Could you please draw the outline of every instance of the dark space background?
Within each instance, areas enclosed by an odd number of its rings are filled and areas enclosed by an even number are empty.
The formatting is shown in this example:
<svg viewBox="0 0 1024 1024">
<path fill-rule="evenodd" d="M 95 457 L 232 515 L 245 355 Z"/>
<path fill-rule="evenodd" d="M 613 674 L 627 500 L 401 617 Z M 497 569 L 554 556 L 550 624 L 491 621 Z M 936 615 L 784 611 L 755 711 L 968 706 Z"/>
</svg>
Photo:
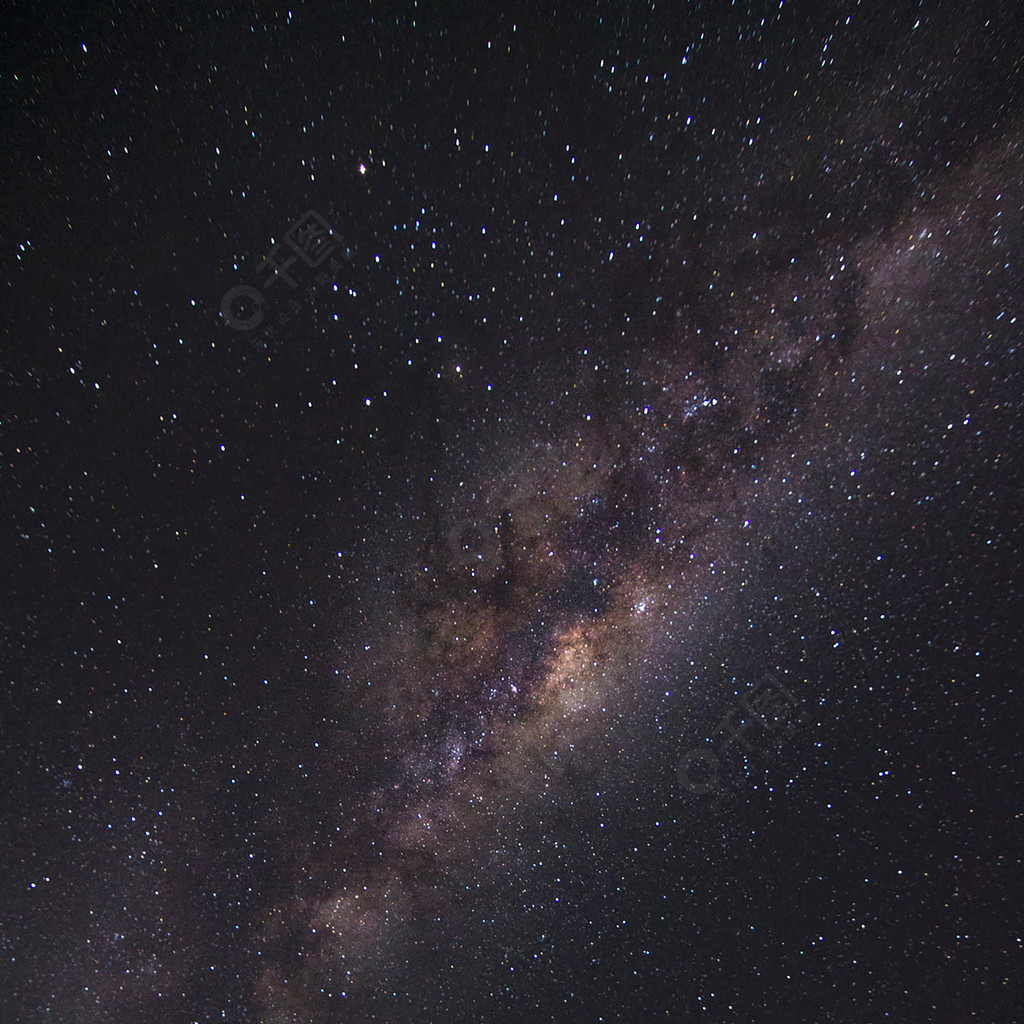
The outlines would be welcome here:
<svg viewBox="0 0 1024 1024">
<path fill-rule="evenodd" d="M 5 4 L 0 12 L 2 104 L 2 468 L 0 1020 L 14 1022 L 1019 1021 L 1021 957 L 1021 422 L 1024 189 L 1020 16 L 1014 3 L 783 3 L 416 4 Z M 314 268 L 297 258 L 273 281 L 311 210 L 322 224 Z M 260 291 L 263 305 L 221 301 L 236 286 Z"/>
</svg>

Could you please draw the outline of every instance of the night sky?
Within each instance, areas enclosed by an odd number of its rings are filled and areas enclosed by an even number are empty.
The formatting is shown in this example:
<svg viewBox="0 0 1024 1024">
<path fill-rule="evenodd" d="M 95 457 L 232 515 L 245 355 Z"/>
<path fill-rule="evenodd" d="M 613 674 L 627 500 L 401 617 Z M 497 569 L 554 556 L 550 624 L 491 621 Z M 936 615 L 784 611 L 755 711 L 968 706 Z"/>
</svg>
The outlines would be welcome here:
<svg viewBox="0 0 1024 1024">
<path fill-rule="evenodd" d="M 110 4 L 6 3 L 0 12 L 0 241 L 0 679 L 0 1020 L 4 1024 L 614 1022 L 1020 1022 L 1022 872 L 1024 293 L 1024 33 L 1016 4 L 825 2 L 508 5 L 385 3 Z"/>
</svg>

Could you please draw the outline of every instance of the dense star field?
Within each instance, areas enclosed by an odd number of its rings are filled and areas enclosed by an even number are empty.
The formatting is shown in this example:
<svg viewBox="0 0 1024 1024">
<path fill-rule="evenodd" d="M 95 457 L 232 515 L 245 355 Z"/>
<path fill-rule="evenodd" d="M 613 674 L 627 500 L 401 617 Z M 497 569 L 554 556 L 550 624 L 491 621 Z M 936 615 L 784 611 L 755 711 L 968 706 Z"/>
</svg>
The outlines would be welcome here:
<svg viewBox="0 0 1024 1024">
<path fill-rule="evenodd" d="M 501 7 L 372 3 L 150 8 L 142 4 L 8 5 L 2 13 L 3 336 L 0 411 L 3 534 L 0 891 L 0 1020 L 16 1022 L 347 1022 L 1017 1021 L 1023 933 L 1020 907 L 1021 464 L 1024 166 L 1020 17 L 1014 5 L 782 3 L 637 3 Z"/>
</svg>

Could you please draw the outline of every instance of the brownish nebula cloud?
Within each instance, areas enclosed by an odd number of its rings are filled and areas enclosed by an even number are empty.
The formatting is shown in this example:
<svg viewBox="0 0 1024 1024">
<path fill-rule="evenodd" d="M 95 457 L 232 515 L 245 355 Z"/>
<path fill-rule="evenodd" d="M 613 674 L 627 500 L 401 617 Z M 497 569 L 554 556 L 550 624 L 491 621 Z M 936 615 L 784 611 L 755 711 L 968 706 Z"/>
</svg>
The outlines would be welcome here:
<svg viewBox="0 0 1024 1024">
<path fill-rule="evenodd" d="M 609 372 L 623 383 L 611 391 L 584 355 L 562 380 L 566 404 L 543 423 L 466 467 L 461 485 L 435 496 L 434 512 L 420 516 L 403 550 L 386 556 L 401 565 L 398 585 L 370 613 L 378 638 L 345 663 L 353 687 L 343 700 L 348 728 L 331 753 L 341 810 L 333 839 L 309 851 L 297 890 L 268 909 L 262 936 L 266 966 L 256 995 L 267 1023 L 317 1019 L 325 1007 L 353 1006 L 432 942 L 465 908 L 474 876 L 508 866 L 533 822 L 571 797 L 588 767 L 618 756 L 609 727 L 643 687 L 644 665 L 665 655 L 666 627 L 695 629 L 730 611 L 729 566 L 744 557 L 744 509 L 768 505 L 788 484 L 784 466 L 806 464 L 835 439 L 835 422 L 872 414 L 862 403 L 896 401 L 915 369 L 930 359 L 919 311 L 942 317 L 948 297 L 969 292 L 996 219 L 996 194 L 1021 187 L 1019 140 L 1011 136 L 947 178 L 896 217 L 884 234 L 822 233 L 800 263 L 787 260 L 750 230 L 720 272 L 729 299 L 712 307 L 721 346 L 709 348 L 686 328 L 686 309 L 641 353 L 624 354 Z M 895 377 L 885 365 L 895 358 L 908 368 Z"/>
</svg>

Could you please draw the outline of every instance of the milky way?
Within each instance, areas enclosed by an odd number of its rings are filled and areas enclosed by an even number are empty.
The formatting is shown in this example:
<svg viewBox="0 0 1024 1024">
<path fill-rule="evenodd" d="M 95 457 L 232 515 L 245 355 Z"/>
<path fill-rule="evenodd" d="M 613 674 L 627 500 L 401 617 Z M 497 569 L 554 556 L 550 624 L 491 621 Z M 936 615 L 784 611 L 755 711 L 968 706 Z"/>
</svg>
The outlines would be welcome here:
<svg viewBox="0 0 1024 1024">
<path fill-rule="evenodd" d="M 0 439 L 5 536 L 0 641 L 5 700 L 0 738 L 0 1021 L 311 1024 L 659 1021 L 1014 1021 L 1020 938 L 1016 891 L 1022 629 L 1020 254 L 1024 241 L 1024 142 L 1016 7 L 933 2 L 621 3 L 536 8 L 310 3 L 152 10 L 123 5 L 6 5 L 1 122 L 5 191 Z"/>
<path fill-rule="evenodd" d="M 1008 238 L 1000 235 L 1000 209 L 1024 209 L 1019 137 L 1013 136 L 973 157 L 892 218 L 884 231 L 845 239 L 821 232 L 810 255 L 785 262 L 753 232 L 722 275 L 732 279 L 728 313 L 680 308 L 644 349 L 601 359 L 602 375 L 585 345 L 577 363 L 537 387 L 528 405 L 544 410 L 536 423 L 499 403 L 474 412 L 484 421 L 513 420 L 514 428 L 475 439 L 480 454 L 432 497 L 432 510 L 418 513 L 406 549 L 383 556 L 400 567 L 389 590 L 374 588 L 363 629 L 374 638 L 344 670 L 354 686 L 366 685 L 355 716 L 365 729 L 341 737 L 318 770 L 326 777 L 367 780 L 340 788 L 337 830 L 304 865 L 300 893 L 270 910 L 262 936 L 268 963 L 259 987 L 268 1020 L 286 1020 L 342 998 L 352 1002 L 429 949 L 457 946 L 462 920 L 473 912 L 477 876 L 503 870 L 539 822 L 567 821 L 595 763 L 609 763 L 621 750 L 613 724 L 650 700 L 650 680 L 679 661 L 681 649 L 701 646 L 747 585 L 756 588 L 761 546 L 772 533 L 792 535 L 803 517 L 820 516 L 821 488 L 833 489 L 844 450 L 886 418 L 886 408 L 911 403 L 931 371 L 954 376 L 987 349 L 977 315 L 957 304 L 978 277 L 1005 279 Z M 717 341 L 705 352 L 684 320 L 703 314 Z M 598 382 L 612 376 L 625 383 L 618 395 L 603 394 Z M 804 539 L 821 558 L 836 538 Z"/>
</svg>

